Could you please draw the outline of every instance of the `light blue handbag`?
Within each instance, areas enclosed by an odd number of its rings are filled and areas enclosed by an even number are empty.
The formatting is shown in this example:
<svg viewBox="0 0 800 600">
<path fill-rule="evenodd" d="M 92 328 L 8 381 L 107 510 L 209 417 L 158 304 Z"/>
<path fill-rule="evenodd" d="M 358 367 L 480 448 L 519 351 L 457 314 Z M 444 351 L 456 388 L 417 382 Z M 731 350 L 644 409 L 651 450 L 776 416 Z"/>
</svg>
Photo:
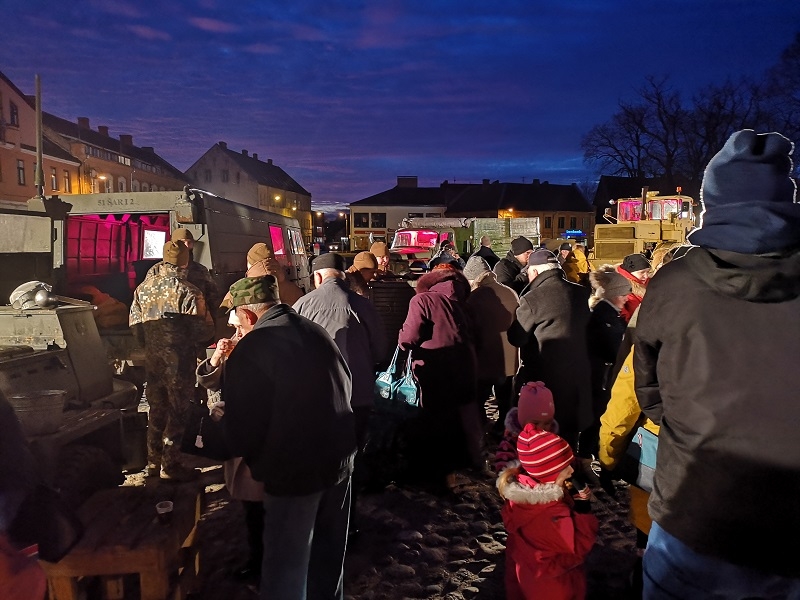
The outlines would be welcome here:
<svg viewBox="0 0 800 600">
<path fill-rule="evenodd" d="M 400 372 L 398 361 L 400 347 L 397 347 L 386 371 L 380 372 L 377 376 L 374 388 L 376 396 L 380 399 L 391 402 L 400 401 L 414 407 L 420 406 L 418 384 L 413 374 L 411 366 L 412 360 L 410 351 L 404 367 Z"/>
</svg>

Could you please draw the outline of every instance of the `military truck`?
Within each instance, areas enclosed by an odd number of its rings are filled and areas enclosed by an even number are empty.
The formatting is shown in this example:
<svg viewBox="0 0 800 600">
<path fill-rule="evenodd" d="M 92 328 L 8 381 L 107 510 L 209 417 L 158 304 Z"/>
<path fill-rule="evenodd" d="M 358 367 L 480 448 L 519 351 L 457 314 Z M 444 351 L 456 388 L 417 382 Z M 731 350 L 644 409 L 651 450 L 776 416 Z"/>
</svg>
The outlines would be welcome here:
<svg viewBox="0 0 800 600">
<path fill-rule="evenodd" d="M 486 235 L 491 239 L 496 250 L 500 256 L 510 247 L 511 240 L 520 236 L 528 238 L 537 247 L 540 242 L 539 217 L 517 218 L 414 218 L 404 219 L 395 233 L 390 250 L 408 257 L 409 262 L 416 260 L 429 261 L 438 250 L 442 241 L 451 240 L 460 254 L 467 256 L 480 246 L 480 237 Z"/>
<path fill-rule="evenodd" d="M 137 389 L 134 384 L 114 377 L 93 316 L 94 306 L 76 301 L 61 302 L 48 293 L 44 307 L 35 304 L 32 297 L 15 305 L 0 306 L 0 392 L 14 408 L 23 425 L 45 481 L 60 489 L 66 501 L 76 507 L 96 490 L 123 483 L 123 471 L 141 470 L 146 464 L 146 414 L 138 412 Z M 7 299 L 20 278 L 53 279 L 53 219 L 47 214 L 13 210 L 0 211 L 0 292 Z"/>
<path fill-rule="evenodd" d="M 116 374 L 126 377 L 142 388 L 145 349 L 138 346 L 128 327 L 127 313 L 135 289 L 151 266 L 160 260 L 163 246 L 174 229 L 182 227 L 191 231 L 195 240 L 193 258 L 208 268 L 221 293 L 245 273 L 247 250 L 258 241 L 266 243 L 289 278 L 306 291 L 311 289 L 309 269 L 300 227 L 296 219 L 237 203 L 205 191 L 187 188 L 181 191 L 104 193 L 33 199 L 28 202 L 28 208 L 44 217 L 49 214 L 53 227 L 41 222 L 24 234 L 35 247 L 37 260 L 13 258 L 19 268 L 0 276 L 0 286 L 7 288 L 34 278 L 53 284 L 53 293 L 94 302 L 100 335 Z M 217 319 L 217 338 L 231 334 L 224 319 Z M 46 248 L 50 244 L 51 262 L 48 266 Z M 13 229 L 15 224 L 9 222 L 6 228 Z"/>
<path fill-rule="evenodd" d="M 643 188 L 642 196 L 637 198 L 623 198 L 614 202 L 617 208 L 617 216 L 611 216 L 611 209 L 606 209 L 605 219 L 610 223 L 595 225 L 594 248 L 588 259 L 595 269 L 604 264 L 618 264 L 629 254 L 641 253 L 648 249 L 655 249 L 660 243 L 685 243 L 687 234 L 694 226 L 693 198 L 678 193 L 674 195 L 660 195 L 658 191 L 653 191 Z"/>
</svg>

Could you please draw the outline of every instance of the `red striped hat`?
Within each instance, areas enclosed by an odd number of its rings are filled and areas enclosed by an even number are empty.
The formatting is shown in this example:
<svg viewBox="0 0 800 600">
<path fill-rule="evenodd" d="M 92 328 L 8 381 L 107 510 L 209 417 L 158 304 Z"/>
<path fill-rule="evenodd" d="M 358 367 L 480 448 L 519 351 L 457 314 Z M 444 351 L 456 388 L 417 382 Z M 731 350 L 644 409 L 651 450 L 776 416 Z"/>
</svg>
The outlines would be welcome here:
<svg viewBox="0 0 800 600">
<path fill-rule="evenodd" d="M 554 482 L 557 478 L 558 474 L 573 461 L 574 455 L 568 443 L 561 437 L 553 433 L 539 429 L 529 423 L 524 428 L 517 439 L 517 449 L 520 462 L 530 476 L 541 482 Z"/>
</svg>

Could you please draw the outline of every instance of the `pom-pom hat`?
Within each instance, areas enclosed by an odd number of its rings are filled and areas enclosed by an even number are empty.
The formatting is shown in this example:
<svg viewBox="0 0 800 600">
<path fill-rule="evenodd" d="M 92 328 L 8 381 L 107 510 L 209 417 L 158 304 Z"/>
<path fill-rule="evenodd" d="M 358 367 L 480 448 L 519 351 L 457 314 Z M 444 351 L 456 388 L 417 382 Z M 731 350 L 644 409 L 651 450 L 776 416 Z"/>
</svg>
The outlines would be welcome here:
<svg viewBox="0 0 800 600">
<path fill-rule="evenodd" d="M 573 453 L 568 443 L 561 437 L 551 432 L 538 429 L 533 424 L 527 424 L 519 435 L 517 442 L 517 448 L 519 459 L 526 472 L 533 478 L 543 483 L 550 483 L 555 482 L 558 476 L 574 459 Z"/>
</svg>

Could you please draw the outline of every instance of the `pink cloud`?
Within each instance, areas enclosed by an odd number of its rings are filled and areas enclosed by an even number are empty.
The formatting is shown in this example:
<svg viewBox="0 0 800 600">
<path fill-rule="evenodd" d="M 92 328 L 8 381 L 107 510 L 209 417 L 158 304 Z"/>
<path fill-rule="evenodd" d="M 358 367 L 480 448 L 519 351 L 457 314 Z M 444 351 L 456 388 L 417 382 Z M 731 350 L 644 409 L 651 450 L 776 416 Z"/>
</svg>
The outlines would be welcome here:
<svg viewBox="0 0 800 600">
<path fill-rule="evenodd" d="M 201 30 L 213 33 L 234 33 L 239 31 L 239 27 L 233 24 L 214 19 L 197 17 L 193 17 L 188 20 L 189 22 L 196 27 Z"/>
<path fill-rule="evenodd" d="M 169 41 L 173 38 L 166 32 L 154 29 L 146 26 L 131 25 L 127 28 L 138 37 L 149 40 L 154 40 Z"/>
</svg>

